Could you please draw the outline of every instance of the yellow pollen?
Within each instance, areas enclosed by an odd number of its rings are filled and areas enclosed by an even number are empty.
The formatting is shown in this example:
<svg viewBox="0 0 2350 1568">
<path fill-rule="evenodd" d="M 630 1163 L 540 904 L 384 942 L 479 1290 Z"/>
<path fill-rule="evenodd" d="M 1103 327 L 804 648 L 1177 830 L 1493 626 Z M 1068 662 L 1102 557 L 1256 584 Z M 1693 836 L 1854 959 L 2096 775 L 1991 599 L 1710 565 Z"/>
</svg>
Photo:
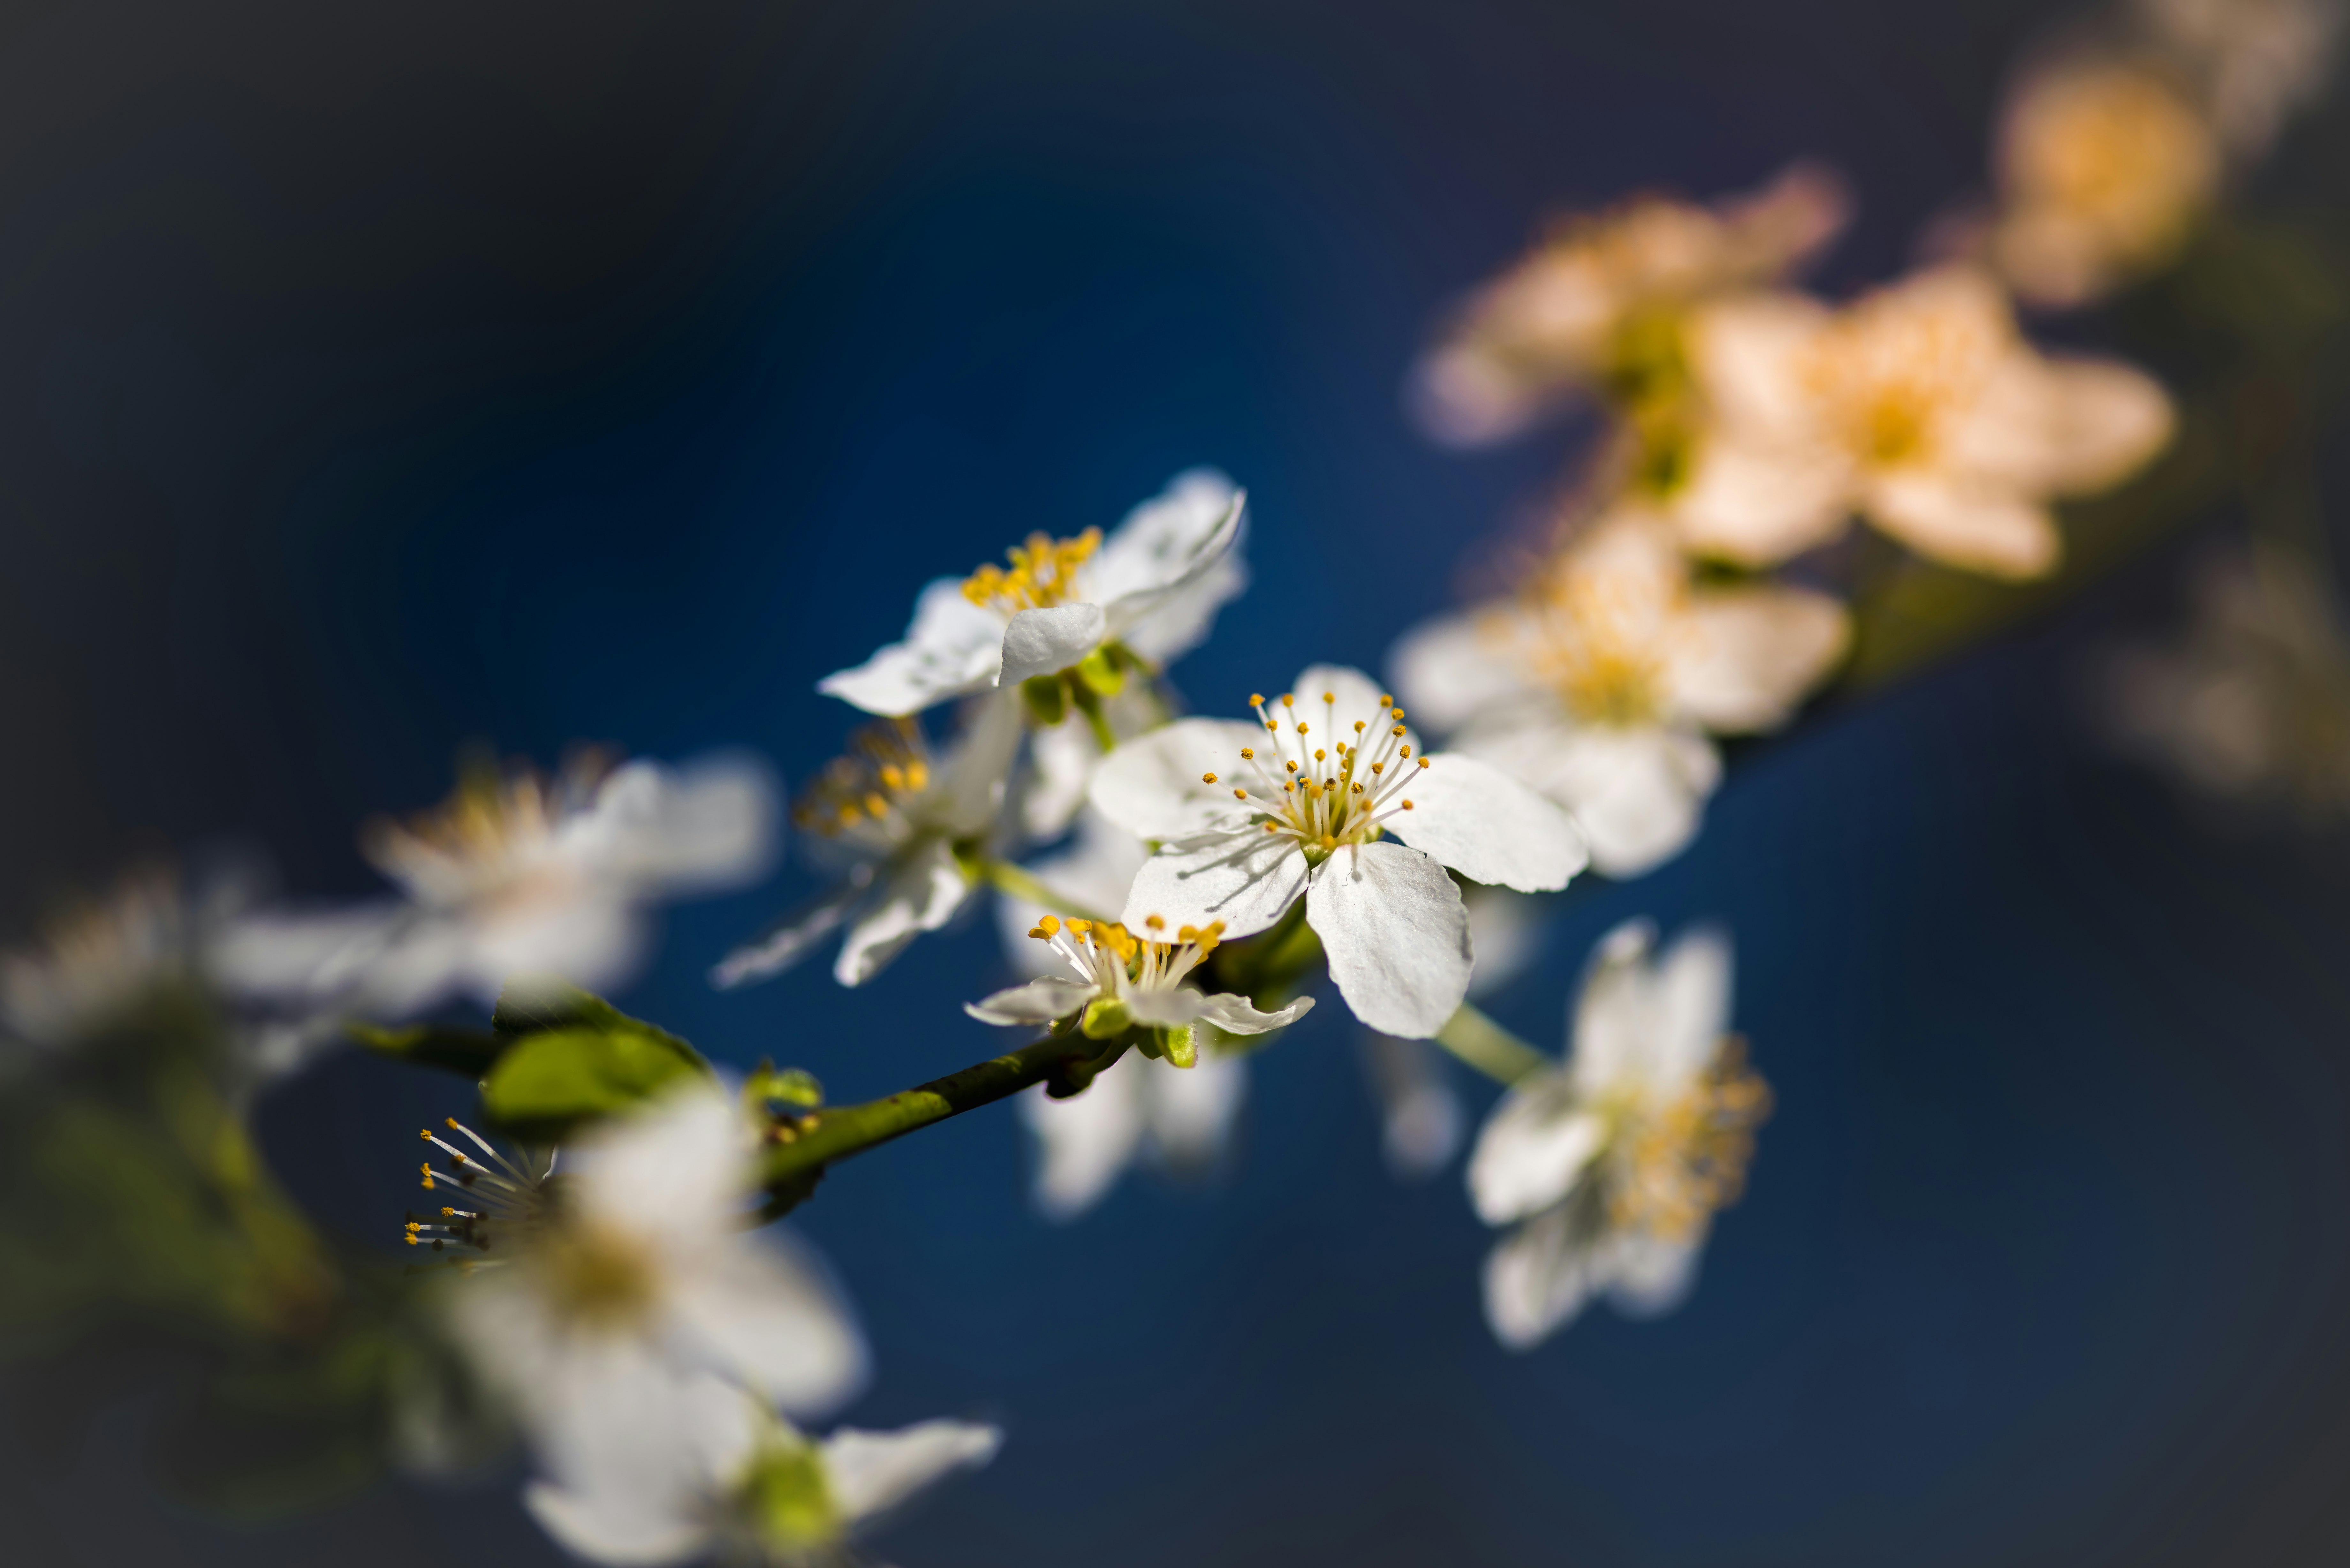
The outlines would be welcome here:
<svg viewBox="0 0 2350 1568">
<path fill-rule="evenodd" d="M 1281 705 L 1286 708 L 1294 707 L 1294 694 L 1285 693 L 1280 699 Z"/>
<path fill-rule="evenodd" d="M 1262 694 L 1253 694 L 1249 700 L 1248 706 L 1254 708 L 1262 707 L 1264 700 Z"/>
<path fill-rule="evenodd" d="M 1042 533 L 1032 533 L 1024 544 L 1009 550 L 1010 571 L 990 565 L 982 566 L 962 584 L 963 594 L 973 603 L 1010 614 L 1027 609 L 1049 607 L 1066 602 L 1074 590 L 1076 570 L 1092 556 L 1101 542 L 1100 529 L 1091 527 L 1074 539 L 1055 540 Z"/>
<path fill-rule="evenodd" d="M 1335 693 L 1326 691 L 1323 699 L 1326 704 L 1335 704 Z"/>
<path fill-rule="evenodd" d="M 435 1189 L 435 1183 L 429 1162 L 421 1167 L 423 1178 L 422 1185 L 425 1189 L 432 1190 Z"/>
<path fill-rule="evenodd" d="M 1232 792 L 1235 798 L 1244 800 L 1248 797 L 1248 792 L 1243 788 L 1235 787 Z"/>
<path fill-rule="evenodd" d="M 868 823 L 885 823 L 894 815 L 901 800 L 925 791 L 931 781 L 931 755 L 918 722 L 906 717 L 870 723 L 853 733 L 843 754 L 828 763 L 795 803 L 792 819 L 802 828 L 829 837 Z"/>
<path fill-rule="evenodd" d="M 435 1136 L 428 1129 L 421 1129 L 420 1136 L 423 1141 L 432 1142 Z"/>
<path fill-rule="evenodd" d="M 1353 725 L 1354 732 L 1358 734 L 1364 732 L 1367 726 L 1364 721 L 1356 721 Z"/>
<path fill-rule="evenodd" d="M 1075 934 L 1085 935 L 1092 929 L 1093 922 L 1081 919 L 1072 918 L 1066 922 L 1069 929 Z"/>
<path fill-rule="evenodd" d="M 1325 750 L 1318 748 L 1314 753 L 1315 759 L 1317 761 L 1322 761 L 1326 759 L 1326 753 Z"/>
<path fill-rule="evenodd" d="M 1165 924 L 1163 918 L 1156 913 L 1147 917 L 1145 922 L 1147 928 L 1154 931 L 1163 930 Z"/>
<path fill-rule="evenodd" d="M 1253 760 L 1254 754 L 1253 748 L 1242 748 L 1241 755 L 1244 760 Z"/>
<path fill-rule="evenodd" d="M 1383 708 L 1392 707 L 1394 700 L 1391 695 L 1383 693 L 1379 699 L 1379 705 Z"/>
<path fill-rule="evenodd" d="M 1217 782 L 1217 774 L 1211 771 L 1201 774 L 1203 783 L 1211 784 Z"/>
<path fill-rule="evenodd" d="M 1417 759 L 1417 765 L 1422 769 L 1427 769 L 1430 764 L 1430 760 L 1424 755 Z"/>
<path fill-rule="evenodd" d="M 1310 732 L 1308 724 L 1301 721 L 1297 726 L 1297 732 L 1302 736 Z"/>
<path fill-rule="evenodd" d="M 1375 762 L 1370 764 L 1371 770 L 1375 775 L 1384 773 L 1384 763 Z"/>
<path fill-rule="evenodd" d="M 1039 928 L 1048 936 L 1055 934 L 1060 927 L 1060 920 L 1055 916 L 1046 913 L 1038 922 Z"/>
<path fill-rule="evenodd" d="M 1414 809 L 1414 804 L 1410 799 L 1407 798 L 1401 801 L 1401 809 L 1408 811 Z"/>
</svg>

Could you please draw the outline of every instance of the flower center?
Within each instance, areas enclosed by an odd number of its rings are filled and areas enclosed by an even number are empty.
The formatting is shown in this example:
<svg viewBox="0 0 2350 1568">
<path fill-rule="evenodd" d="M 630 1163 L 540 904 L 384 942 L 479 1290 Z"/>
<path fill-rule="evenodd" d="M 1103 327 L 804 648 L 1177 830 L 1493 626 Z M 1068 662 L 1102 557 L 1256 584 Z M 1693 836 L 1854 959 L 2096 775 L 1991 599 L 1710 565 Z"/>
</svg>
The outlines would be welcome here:
<svg viewBox="0 0 2350 1568">
<path fill-rule="evenodd" d="M 430 1192 L 454 1187 L 459 1201 L 439 1207 L 437 1219 L 421 1219 L 411 1212 L 405 1223 L 405 1239 L 411 1246 L 428 1246 L 436 1252 L 454 1247 L 473 1252 L 494 1253 L 498 1262 L 516 1251 L 520 1242 L 546 1228 L 552 1211 L 550 1183 L 555 1162 L 550 1151 L 539 1169 L 527 1156 L 518 1161 L 500 1152 L 485 1139 L 452 1117 L 444 1125 L 487 1156 L 488 1165 L 426 1128 L 421 1137 L 438 1151 L 451 1168 L 441 1171 L 429 1159 L 422 1165 L 422 1187 Z"/>
<path fill-rule="evenodd" d="M 931 754 L 919 723 L 910 718 L 896 718 L 867 725 L 852 735 L 847 753 L 832 761 L 793 805 L 795 826 L 827 837 L 891 838 L 901 826 L 902 803 L 930 787 L 933 771 Z"/>
<path fill-rule="evenodd" d="M 2168 88 L 2140 73 L 2122 70 L 2095 76 L 2051 96 L 2032 132 L 2019 137 L 2019 183 L 2068 212 L 2104 226 L 2110 239 L 2126 249 L 2159 245 L 2185 216 L 2199 178 L 2201 130 L 2194 116 Z"/>
<path fill-rule="evenodd" d="M 423 901 L 448 906 L 489 895 L 527 903 L 542 896 L 568 897 L 571 878 L 559 877 L 561 887 L 539 886 L 559 821 L 581 803 L 590 799 L 608 769 L 610 758 L 592 752 L 576 758 L 554 782 L 527 768 L 504 776 L 486 769 L 471 769 L 447 804 L 406 820 L 379 819 L 362 830 L 362 850 L 376 867 Z"/>
<path fill-rule="evenodd" d="M 1569 712 L 1584 724 L 1633 729 L 1656 722 L 1663 714 L 1668 644 L 1685 605 L 1686 586 L 1647 571 L 1563 568 L 1538 590 L 1532 607 L 1536 631 L 1528 652 L 1536 679 L 1557 692 Z"/>
<path fill-rule="evenodd" d="M 1234 798 L 1253 805 L 1264 832 L 1294 837 L 1311 864 L 1317 864 L 1342 845 L 1371 843 L 1384 835 L 1383 824 L 1414 805 L 1403 794 L 1409 779 L 1430 765 L 1427 756 L 1414 757 L 1401 711 L 1388 695 L 1380 696 L 1377 735 L 1367 721 L 1353 721 L 1349 734 L 1338 734 L 1335 693 L 1325 692 L 1323 729 L 1318 736 L 1312 722 L 1299 716 L 1294 693 L 1278 699 L 1278 717 L 1269 712 L 1263 696 L 1252 696 L 1251 704 L 1272 738 L 1265 749 L 1243 748 L 1240 755 L 1253 775 L 1251 784 L 1232 785 Z M 1221 783 L 1217 774 L 1202 774 L 1204 784 Z"/>
<path fill-rule="evenodd" d="M 638 1241 L 613 1228 L 574 1220 L 550 1228 L 532 1252 L 546 1286 L 546 1293 L 560 1316 L 581 1328 L 598 1330 L 626 1326 L 643 1320 L 658 1295 L 659 1273 L 653 1260 Z"/>
<path fill-rule="evenodd" d="M 1866 467 L 1886 468 L 1932 461 L 1944 422 L 1978 397 L 2004 345 L 1995 329 L 1970 312 L 1893 299 L 1863 303 L 1825 330 L 1804 370 L 1805 386 L 1826 410 L 1829 423 L 1847 450 Z"/>
<path fill-rule="evenodd" d="M 1173 941 L 1165 940 L 1163 918 L 1153 914 L 1144 921 L 1149 936 L 1137 939 L 1123 924 L 1073 919 L 1065 921 L 1048 913 L 1027 935 L 1045 943 L 1083 979 L 1096 985 L 1104 996 L 1118 997 L 1132 992 L 1172 990 L 1219 946 L 1225 923 L 1219 920 L 1203 929 L 1187 925 L 1179 929 Z"/>
<path fill-rule="evenodd" d="M 1706 1073 L 1676 1099 L 1652 1110 L 1631 1099 L 1613 1106 L 1616 1129 L 1610 1164 L 1614 1177 L 1607 1196 L 1610 1220 L 1620 1228 L 1640 1230 L 1669 1241 L 1689 1240 L 1712 1213 L 1739 1199 L 1754 1147 L 1754 1129 L 1768 1116 L 1773 1103 L 1767 1084 L 1746 1064 L 1742 1040 L 1727 1039 Z"/>
<path fill-rule="evenodd" d="M 1094 553 L 1103 540 L 1099 528 L 1089 528 L 1075 538 L 1055 540 L 1040 532 L 1030 535 L 1023 545 L 1014 546 L 1007 554 L 1012 566 L 1008 571 L 990 564 L 982 566 L 962 585 L 964 595 L 974 604 L 996 608 L 1008 616 L 1027 609 L 1048 607 L 1066 602 L 1073 595 L 1076 571 Z"/>
</svg>

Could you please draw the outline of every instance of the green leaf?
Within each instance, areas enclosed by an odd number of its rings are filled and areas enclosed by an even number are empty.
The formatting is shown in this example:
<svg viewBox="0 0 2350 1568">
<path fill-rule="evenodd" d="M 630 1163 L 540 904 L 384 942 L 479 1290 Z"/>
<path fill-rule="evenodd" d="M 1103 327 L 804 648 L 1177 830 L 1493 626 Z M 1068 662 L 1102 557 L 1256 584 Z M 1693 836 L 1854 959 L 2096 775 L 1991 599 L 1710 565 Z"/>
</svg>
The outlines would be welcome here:
<svg viewBox="0 0 2350 1568">
<path fill-rule="evenodd" d="M 616 1013 L 619 1027 L 574 1026 L 544 1030 L 524 1036 L 500 1057 L 483 1084 L 483 1104 L 494 1122 L 513 1136 L 531 1141 L 557 1141 L 580 1122 L 620 1112 L 710 1068 L 683 1041 Z"/>
<path fill-rule="evenodd" d="M 607 1028 L 627 1025 L 651 1028 L 624 1015 L 602 999 L 554 977 L 528 976 L 513 979 L 502 992 L 492 1016 L 492 1028 L 501 1034 L 520 1035 L 575 1025 Z"/>
<path fill-rule="evenodd" d="M 422 1024 L 399 1028 L 381 1028 L 358 1023 L 346 1023 L 346 1033 L 370 1052 L 415 1064 L 439 1068 L 478 1079 L 511 1044 L 510 1038 L 495 1033 L 434 1024 Z"/>
</svg>

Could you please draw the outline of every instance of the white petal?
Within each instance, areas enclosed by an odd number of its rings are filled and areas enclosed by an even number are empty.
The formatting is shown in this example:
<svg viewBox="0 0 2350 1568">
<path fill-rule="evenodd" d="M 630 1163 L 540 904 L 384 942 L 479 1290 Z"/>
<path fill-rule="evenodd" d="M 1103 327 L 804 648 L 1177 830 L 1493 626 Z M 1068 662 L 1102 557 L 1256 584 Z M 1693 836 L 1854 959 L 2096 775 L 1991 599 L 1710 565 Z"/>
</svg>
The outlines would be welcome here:
<svg viewBox="0 0 2350 1568">
<path fill-rule="evenodd" d="M 1043 976 L 1021 985 L 994 992 L 978 1003 L 965 1003 L 965 1013 L 981 1022 L 999 1025 L 1047 1023 L 1069 1016 L 1083 1008 L 1097 992 L 1097 986 L 1076 981 Z"/>
<path fill-rule="evenodd" d="M 539 1480 L 525 1485 L 522 1500 L 532 1516 L 564 1550 L 591 1562 L 618 1565 L 651 1565 L 684 1562 L 710 1545 L 711 1534 L 705 1513 L 684 1504 L 701 1500 L 681 1500 L 675 1509 L 660 1507 L 650 1494 L 640 1490 L 575 1492 Z"/>
<path fill-rule="evenodd" d="M 1519 1220 L 1561 1202 L 1579 1181 L 1586 1167 L 1606 1139 L 1602 1120 L 1585 1110 L 1576 1087 L 1565 1073 L 1546 1071 L 1512 1088 L 1496 1106 L 1481 1130 L 1468 1167 L 1468 1183 L 1479 1218 L 1490 1226 Z"/>
<path fill-rule="evenodd" d="M 1477 882 L 1508 887 L 1523 892 L 1556 891 L 1588 863 L 1583 835 L 1562 809 L 1509 774 L 1468 755 L 1449 752 L 1429 759 L 1401 787 L 1414 808 L 1389 818 L 1385 826 L 1397 836 Z"/>
<path fill-rule="evenodd" d="M 1542 691 L 1528 680 L 1521 654 L 1522 618 L 1513 605 L 1490 606 L 1429 622 L 1406 634 L 1389 652 L 1388 663 L 1397 693 L 1413 722 L 1445 733 L 1492 709 L 1513 706 Z"/>
<path fill-rule="evenodd" d="M 1694 469 L 1686 485 L 1670 498 L 1669 509 L 1688 550 L 1752 568 L 1769 567 L 1837 536 L 1852 513 L 1856 482 L 1846 461 L 1831 449 L 1808 443 L 1770 444 L 1729 431 L 1711 432 L 1698 449 Z"/>
<path fill-rule="evenodd" d="M 1140 1077 L 1148 1063 L 1130 1053 L 1097 1075 L 1087 1089 L 1072 1098 L 1054 1099 L 1039 1085 L 1021 1097 L 1022 1116 L 1037 1140 L 1039 1161 L 1034 1189 L 1036 1207 L 1048 1219 L 1066 1221 L 1095 1205 L 1132 1160 L 1143 1133 Z"/>
<path fill-rule="evenodd" d="M 721 888 L 755 879 L 771 860 L 777 827 L 774 781 L 764 766 L 736 759 L 710 761 L 671 773 L 648 762 L 627 763 L 604 781 L 590 808 L 567 820 L 559 830 L 561 852 L 592 875 L 646 889 Z"/>
<path fill-rule="evenodd" d="M 1842 658 L 1849 643 L 1850 619 L 1841 605 L 1825 595 L 1777 587 L 1700 591 L 1693 596 L 1686 636 L 1672 641 L 1668 675 L 1675 710 L 1717 733 L 1763 731 L 1783 723 L 1796 705 Z"/>
<path fill-rule="evenodd" d="M 1018 807 L 1020 825 L 1031 840 L 1046 843 L 1058 838 L 1085 803 L 1093 774 L 1103 754 L 1088 723 L 1067 722 L 1037 728 L 1031 737 L 1030 756 L 1032 767 L 1021 789 Z"/>
<path fill-rule="evenodd" d="M 1559 1208 L 1520 1226 L 1497 1244 L 1488 1257 L 1483 1272 L 1485 1310 L 1490 1327 L 1505 1348 L 1528 1350 L 1572 1320 L 1588 1299 L 1596 1284 L 1590 1252 L 1574 1229 L 1568 1210 Z"/>
<path fill-rule="evenodd" d="M 836 1408 L 863 1387 L 869 1366 L 865 1343 L 848 1310 L 812 1254 L 784 1232 L 771 1231 L 739 1237 L 708 1258 L 677 1293 L 672 1306 L 681 1324 L 716 1366 L 770 1403 L 795 1415 L 818 1416 Z"/>
<path fill-rule="evenodd" d="M 842 884 L 795 911 L 754 940 L 729 952 L 710 972 L 711 983 L 722 990 L 764 980 L 790 969 L 847 920 L 870 885 L 874 872 L 870 865 L 858 866 Z"/>
<path fill-rule="evenodd" d="M 1662 1015 L 1648 961 L 1658 936 L 1652 921 L 1635 918 L 1611 929 L 1592 950 L 1577 996 L 1569 1005 L 1570 1074 L 1584 1093 L 1596 1098 L 1628 1080 L 1643 1075 L 1648 1054 L 1661 1033 Z"/>
<path fill-rule="evenodd" d="M 1193 1067 L 1182 1070 L 1164 1063 L 1139 1064 L 1140 1101 L 1153 1147 L 1160 1164 L 1179 1171 L 1205 1168 L 1220 1158 L 1229 1143 L 1246 1094 L 1248 1073 L 1245 1058 L 1202 1049 Z"/>
<path fill-rule="evenodd" d="M 935 796 L 923 800 L 924 818 L 952 836 L 969 836 L 990 827 L 1001 811 L 1009 776 L 1024 731 L 1021 698 L 1014 689 L 978 696 L 963 706 L 962 729 L 942 765 Z"/>
<path fill-rule="evenodd" d="M 1266 757 L 1268 735 L 1253 723 L 1187 718 L 1123 743 L 1097 768 L 1089 794 L 1092 805 L 1110 821 L 1144 838 L 1170 840 L 1225 826 L 1243 818 L 1250 808 L 1232 794 L 1234 787 L 1255 787 L 1256 770 L 1239 754 L 1246 747 Z M 1202 775 L 1213 773 L 1218 782 L 1207 784 Z"/>
<path fill-rule="evenodd" d="M 1691 1079 L 1711 1064 L 1731 1024 L 1733 971 L 1732 950 L 1726 933 L 1715 928 L 1698 928 L 1679 938 L 1659 959 L 1654 978 L 1660 1036 L 1657 1049 L 1659 1073 L 1668 1083 L 1679 1084 Z"/>
<path fill-rule="evenodd" d="M 1476 731 L 1460 737 L 1461 749 L 1519 777 L 1569 811 L 1589 846 L 1592 866 L 1609 877 L 1627 877 L 1640 874 L 1675 855 L 1695 836 L 1703 803 L 1720 780 L 1719 756 L 1704 737 L 1663 728 L 1629 729 L 1579 728 L 1555 722 L 1491 732 Z"/>
<path fill-rule="evenodd" d="M 902 716 L 993 684 L 1001 661 L 1005 619 L 999 612 L 973 603 L 962 593 L 961 578 L 937 578 L 922 591 L 904 640 L 882 647 L 865 664 L 828 675 L 816 689 L 877 715 Z"/>
<path fill-rule="evenodd" d="M 1196 1018 L 1232 1035 L 1253 1035 L 1290 1025 L 1314 1006 L 1313 997 L 1301 997 L 1271 1012 L 1260 1011 L 1245 998 L 1229 993 L 1216 993 L 1204 996 L 1196 1009 Z"/>
<path fill-rule="evenodd" d="M 1300 672 L 1291 693 L 1296 701 L 1293 711 L 1269 706 L 1266 711 L 1284 722 L 1283 740 L 1288 741 L 1293 720 L 1307 722 L 1309 744 L 1322 745 L 1321 736 L 1331 736 L 1355 744 L 1358 737 L 1354 726 L 1358 722 L 1365 726 L 1364 737 L 1378 736 L 1382 727 L 1390 724 L 1389 711 L 1379 704 L 1382 690 L 1361 671 L 1346 666 L 1314 665 Z M 1419 735 L 1408 730 L 1402 741 L 1412 745 L 1416 754 L 1421 750 Z"/>
<path fill-rule="evenodd" d="M 873 906 L 858 917 L 845 940 L 835 964 L 835 979 L 846 987 L 858 985 L 872 978 L 919 933 L 940 929 L 961 907 L 972 889 L 946 843 L 933 841 L 921 846 L 906 861 L 891 869 Z"/>
<path fill-rule="evenodd" d="M 1235 940 L 1271 928 L 1306 888 L 1308 867 L 1294 839 L 1249 827 L 1234 833 L 1180 840 L 1146 862 L 1130 885 L 1121 919 L 1130 930 L 1145 930 L 1149 916 L 1159 916 L 1169 929 L 1223 922 L 1225 940 Z"/>
<path fill-rule="evenodd" d="M 1324 944 L 1331 976 L 1356 1017 L 1376 1030 L 1404 1038 L 1431 1037 L 1461 1004 L 1472 967 L 1466 912 L 1453 882 L 1435 858 L 1412 849 L 1382 842 L 1340 849 L 1316 869 L 1307 898 L 1307 920 Z"/>
<path fill-rule="evenodd" d="M 1869 485 L 1866 507 L 1877 526 L 1924 556 L 1959 568 L 2012 579 L 2025 579 L 2043 576 L 2054 568 L 2062 554 L 2062 539 L 2045 506 L 2011 490 L 1982 485 L 1969 486 L 1939 472 L 1915 471 L 1881 475 Z"/>
<path fill-rule="evenodd" d="M 752 1184 L 753 1134 L 738 1107 L 713 1082 L 699 1078 L 634 1116 L 601 1124 L 567 1147 L 565 1160 L 566 1179 L 582 1215 L 660 1246 L 674 1237 L 724 1236 L 732 1231 Z"/>
<path fill-rule="evenodd" d="M 854 1523 L 890 1509 L 956 1470 L 982 1467 L 991 1461 L 1001 1446 L 1003 1432 L 993 1426 L 942 1419 L 928 1421 L 890 1432 L 875 1432 L 851 1428 L 840 1428 L 822 1441 L 821 1449 L 829 1491 L 847 1521 Z"/>
<path fill-rule="evenodd" d="M 1247 578 L 1236 548 L 1245 527 L 1245 495 L 1212 471 L 1193 471 L 1179 477 L 1160 498 L 1139 508 L 1110 536 L 1085 573 L 1085 591 L 1106 607 L 1108 634 L 1161 664 L 1188 651 L 1204 638 L 1219 607 L 1245 588 Z"/>
<path fill-rule="evenodd" d="M 1634 1318 L 1654 1318 L 1677 1309 L 1686 1300 L 1694 1284 L 1705 1239 L 1701 1230 L 1694 1239 L 1669 1241 L 1641 1233 L 1620 1235 L 1607 1251 L 1608 1299 L 1618 1312 Z"/>
<path fill-rule="evenodd" d="M 1079 662 L 1104 639 L 1106 622 L 1102 607 L 1086 602 L 1019 611 L 1013 617 L 1003 634 L 1000 684 L 1008 687 L 1038 675 L 1052 674 Z"/>
</svg>

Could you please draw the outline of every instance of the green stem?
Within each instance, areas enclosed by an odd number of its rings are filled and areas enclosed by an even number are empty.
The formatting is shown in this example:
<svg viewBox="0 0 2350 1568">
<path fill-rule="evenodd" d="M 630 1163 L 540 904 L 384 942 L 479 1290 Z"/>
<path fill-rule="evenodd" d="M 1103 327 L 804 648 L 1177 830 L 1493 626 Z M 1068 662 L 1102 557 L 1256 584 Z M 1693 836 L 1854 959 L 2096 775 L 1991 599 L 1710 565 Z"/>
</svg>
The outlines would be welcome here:
<svg viewBox="0 0 2350 1568">
<path fill-rule="evenodd" d="M 1474 1069 L 1507 1086 L 1554 1064 L 1547 1056 L 1495 1023 L 1466 1001 L 1435 1035 L 1435 1042 Z"/>
<path fill-rule="evenodd" d="M 1102 1044 L 1072 1030 L 877 1101 L 825 1109 L 802 1119 L 792 1140 L 771 1145 L 763 1158 L 762 1180 L 770 1189 L 802 1192 L 830 1165 L 910 1132 L 1006 1097 L 1054 1075 L 1055 1071 L 1100 1054 Z"/>
<path fill-rule="evenodd" d="M 1118 739 L 1111 726 L 1105 711 L 1099 701 L 1080 704 L 1080 710 L 1088 723 L 1097 742 L 1105 755 L 1114 752 L 1118 744 Z"/>
<path fill-rule="evenodd" d="M 1111 919 L 1055 891 L 1028 870 L 1014 863 L 992 857 L 977 861 L 977 871 L 986 882 L 1007 894 L 1066 917 L 1108 923 Z"/>
</svg>

